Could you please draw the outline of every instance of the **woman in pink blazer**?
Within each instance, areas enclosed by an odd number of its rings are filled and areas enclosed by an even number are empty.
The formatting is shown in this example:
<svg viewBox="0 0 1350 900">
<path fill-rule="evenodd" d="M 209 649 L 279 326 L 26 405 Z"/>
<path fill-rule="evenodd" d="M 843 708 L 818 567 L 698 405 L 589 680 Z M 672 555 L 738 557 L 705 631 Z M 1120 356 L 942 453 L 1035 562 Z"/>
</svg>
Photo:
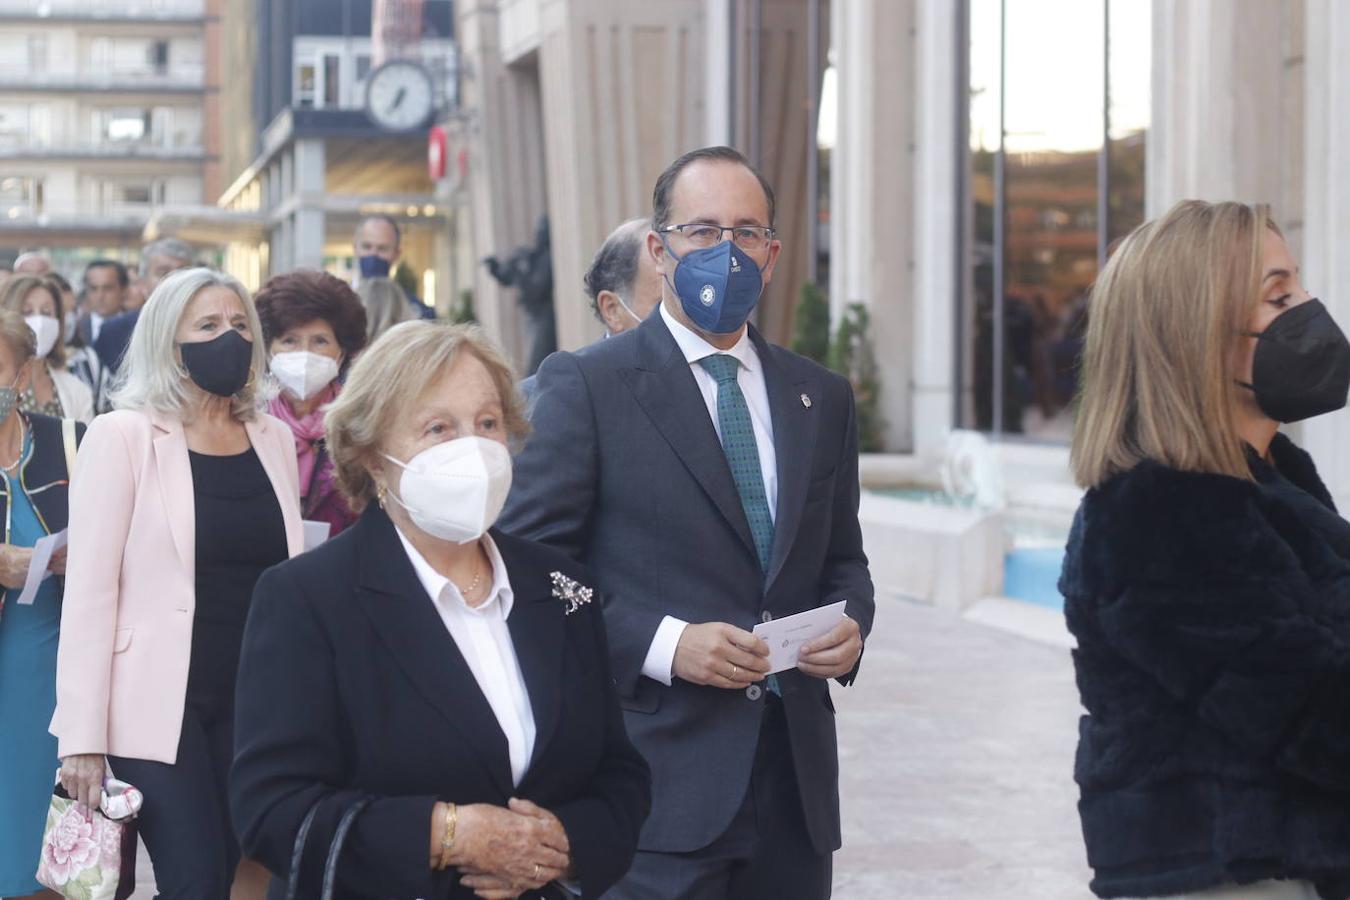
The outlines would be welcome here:
<svg viewBox="0 0 1350 900">
<path fill-rule="evenodd" d="M 157 287 L 140 314 L 112 397 L 116 410 L 93 421 L 78 455 L 70 491 L 69 556 L 57 672 L 57 707 L 51 730 L 58 737 L 62 784 L 83 803 L 97 805 L 106 768 L 143 791 L 140 831 L 153 863 L 159 897 L 226 900 L 240 854 L 226 812 L 226 778 L 233 751 L 234 683 L 242 634 L 255 582 L 263 570 L 303 550 L 294 439 L 285 425 L 258 411 L 266 357 L 256 311 L 246 290 L 231 277 L 199 268 L 174 272 Z"/>
</svg>

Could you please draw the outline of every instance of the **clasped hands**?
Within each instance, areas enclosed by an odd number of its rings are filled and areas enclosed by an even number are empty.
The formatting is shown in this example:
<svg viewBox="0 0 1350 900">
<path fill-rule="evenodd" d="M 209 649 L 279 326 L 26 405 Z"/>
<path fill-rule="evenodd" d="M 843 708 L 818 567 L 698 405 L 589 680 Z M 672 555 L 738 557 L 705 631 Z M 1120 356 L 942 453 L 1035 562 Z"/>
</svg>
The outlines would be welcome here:
<svg viewBox="0 0 1350 900">
<path fill-rule="evenodd" d="M 720 622 L 687 625 L 681 634 L 674 657 L 673 674 L 691 683 L 729 689 L 738 689 L 763 680 L 769 672 L 769 647 L 751 632 Z M 860 628 L 854 619 L 846 617 L 826 635 L 802 645 L 796 668 L 809 675 L 823 679 L 842 677 L 852 670 L 861 654 L 863 646 Z"/>
<path fill-rule="evenodd" d="M 513 900 L 525 891 L 537 889 L 554 880 L 568 876 L 572 866 L 569 841 L 561 823 L 555 815 L 527 800 L 512 798 L 506 808 L 483 803 L 458 807 L 454 838 L 448 862 L 460 872 L 462 884 L 484 900 Z M 431 867 L 439 867 L 441 832 L 433 815 Z"/>
</svg>

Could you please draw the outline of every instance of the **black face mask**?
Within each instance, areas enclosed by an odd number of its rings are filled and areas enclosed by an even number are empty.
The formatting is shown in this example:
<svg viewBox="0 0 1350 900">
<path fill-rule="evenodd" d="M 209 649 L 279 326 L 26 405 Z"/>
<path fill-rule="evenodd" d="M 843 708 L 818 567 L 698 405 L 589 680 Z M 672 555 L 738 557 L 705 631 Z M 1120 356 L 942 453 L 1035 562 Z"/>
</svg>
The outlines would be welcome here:
<svg viewBox="0 0 1350 900">
<path fill-rule="evenodd" d="M 1350 387 L 1350 343 L 1319 299 L 1312 299 L 1278 315 L 1264 332 L 1250 334 L 1259 339 L 1254 355 L 1252 384 L 1238 382 L 1254 392 L 1258 406 L 1269 418 L 1282 423 L 1291 423 L 1345 408 Z"/>
<path fill-rule="evenodd" d="M 191 379 L 204 390 L 212 394 L 223 397 L 233 396 L 247 384 L 250 374 L 254 345 L 237 331 L 232 329 L 209 341 L 179 343 L 183 363 Z"/>
</svg>

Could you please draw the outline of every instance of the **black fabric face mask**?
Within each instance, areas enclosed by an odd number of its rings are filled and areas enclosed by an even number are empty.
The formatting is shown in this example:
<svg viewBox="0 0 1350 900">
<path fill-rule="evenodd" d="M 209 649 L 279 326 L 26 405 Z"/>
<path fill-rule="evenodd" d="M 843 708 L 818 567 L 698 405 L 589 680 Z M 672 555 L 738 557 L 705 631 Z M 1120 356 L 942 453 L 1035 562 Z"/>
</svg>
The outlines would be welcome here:
<svg viewBox="0 0 1350 900">
<path fill-rule="evenodd" d="M 254 346 L 236 330 L 231 329 L 215 339 L 201 342 L 187 342 L 179 344 L 183 364 L 192 380 L 205 391 L 221 397 L 231 397 L 247 384 L 250 374 Z"/>
<path fill-rule="evenodd" d="M 1254 355 L 1252 383 L 1238 382 L 1252 391 L 1260 409 L 1273 420 L 1288 424 L 1345 408 L 1350 387 L 1350 343 L 1320 300 L 1312 299 L 1279 315 L 1263 332 L 1250 334 L 1259 339 Z"/>
</svg>

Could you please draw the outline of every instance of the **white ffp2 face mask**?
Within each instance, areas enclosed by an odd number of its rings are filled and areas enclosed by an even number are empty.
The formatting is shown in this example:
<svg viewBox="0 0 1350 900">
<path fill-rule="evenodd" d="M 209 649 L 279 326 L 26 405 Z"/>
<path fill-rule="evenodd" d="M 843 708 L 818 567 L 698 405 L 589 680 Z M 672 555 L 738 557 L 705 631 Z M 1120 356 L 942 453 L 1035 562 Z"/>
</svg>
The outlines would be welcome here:
<svg viewBox="0 0 1350 900">
<path fill-rule="evenodd" d="M 306 351 L 289 351 L 273 355 L 269 368 L 272 374 L 289 394 L 303 402 L 323 390 L 337 377 L 339 370 L 337 361 L 327 356 Z"/>
<path fill-rule="evenodd" d="M 389 496 L 406 510 L 414 523 L 424 532 L 444 540 L 465 544 L 478 539 L 495 523 L 505 504 L 513 480 L 510 453 L 502 443 L 474 436 L 448 441 L 428 448 L 405 463 L 385 454 L 385 458 L 402 469 L 396 497 L 391 491 Z"/>
<path fill-rule="evenodd" d="M 36 337 L 36 357 L 45 358 L 54 347 L 58 338 L 61 324 L 55 317 L 43 315 L 31 315 L 25 317 L 25 321 Z"/>
</svg>

